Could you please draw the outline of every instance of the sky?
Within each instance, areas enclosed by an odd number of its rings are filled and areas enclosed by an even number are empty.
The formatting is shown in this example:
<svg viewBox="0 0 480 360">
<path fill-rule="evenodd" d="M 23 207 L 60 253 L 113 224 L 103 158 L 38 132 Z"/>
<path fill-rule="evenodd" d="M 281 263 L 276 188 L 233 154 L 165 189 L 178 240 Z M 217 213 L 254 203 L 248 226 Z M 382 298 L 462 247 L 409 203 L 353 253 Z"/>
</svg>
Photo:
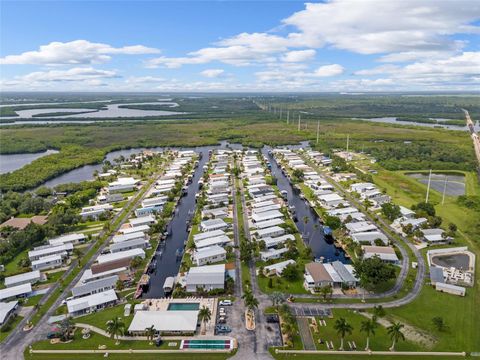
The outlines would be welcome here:
<svg viewBox="0 0 480 360">
<path fill-rule="evenodd" d="M 238 92 L 242 91 L 291 92 L 446 91 L 480 91 L 480 0 L 334 0 L 306 3 L 302 1 L 93 1 L 68 0 L 60 1 L 0 1 L 0 90 L 5 91 L 65 91 Z"/>
</svg>

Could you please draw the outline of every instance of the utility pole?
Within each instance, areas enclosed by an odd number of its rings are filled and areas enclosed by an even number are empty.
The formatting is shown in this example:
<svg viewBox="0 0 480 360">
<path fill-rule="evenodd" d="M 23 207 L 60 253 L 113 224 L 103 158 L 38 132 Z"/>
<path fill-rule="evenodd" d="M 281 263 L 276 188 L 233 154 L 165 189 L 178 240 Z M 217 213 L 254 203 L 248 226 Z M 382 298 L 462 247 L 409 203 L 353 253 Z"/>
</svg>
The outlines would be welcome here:
<svg viewBox="0 0 480 360">
<path fill-rule="evenodd" d="M 430 169 L 430 171 L 428 181 L 426 197 L 425 203 L 428 203 L 429 198 L 429 194 L 430 190 L 431 182 L 432 169 Z"/>
<path fill-rule="evenodd" d="M 298 131 L 300 131 L 301 127 L 301 116 L 299 112 L 298 121 Z"/>
<path fill-rule="evenodd" d="M 349 153 L 349 134 L 347 134 L 347 143 L 346 150 L 346 154 L 347 162 L 350 158 Z"/>
<path fill-rule="evenodd" d="M 447 185 L 448 181 L 447 180 L 447 175 L 445 175 L 445 180 L 443 193 L 442 200 L 442 205 L 444 205 L 445 198 Z"/>
<path fill-rule="evenodd" d="M 320 122 L 318 119 L 317 124 L 317 132 L 316 143 L 318 146 L 319 138 Z"/>
</svg>

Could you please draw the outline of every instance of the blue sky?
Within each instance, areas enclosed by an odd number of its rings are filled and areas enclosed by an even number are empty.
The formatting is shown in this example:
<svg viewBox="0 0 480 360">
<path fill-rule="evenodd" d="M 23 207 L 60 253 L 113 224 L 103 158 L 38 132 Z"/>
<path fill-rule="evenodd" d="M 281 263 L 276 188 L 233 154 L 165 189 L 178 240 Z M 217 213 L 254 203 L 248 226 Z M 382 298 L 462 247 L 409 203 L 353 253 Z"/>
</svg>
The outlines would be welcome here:
<svg viewBox="0 0 480 360">
<path fill-rule="evenodd" d="M 1 84 L 3 90 L 174 91 L 372 91 L 395 90 L 480 90 L 480 2 L 472 0 L 432 1 L 404 0 L 400 2 L 380 0 L 363 1 L 349 0 L 332 0 L 307 4 L 301 1 L 74 1 L 1 1 L 1 41 L 0 50 Z"/>
</svg>

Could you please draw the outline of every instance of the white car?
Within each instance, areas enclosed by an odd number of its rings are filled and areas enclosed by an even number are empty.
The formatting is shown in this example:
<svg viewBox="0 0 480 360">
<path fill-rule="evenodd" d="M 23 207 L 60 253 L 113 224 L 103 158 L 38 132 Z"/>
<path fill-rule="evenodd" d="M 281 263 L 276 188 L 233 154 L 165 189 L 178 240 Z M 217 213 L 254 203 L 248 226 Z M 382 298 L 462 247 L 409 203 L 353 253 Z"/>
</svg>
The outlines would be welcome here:
<svg viewBox="0 0 480 360">
<path fill-rule="evenodd" d="M 232 301 L 230 300 L 223 300 L 219 302 L 219 305 L 222 306 L 230 306 L 232 305 Z"/>
</svg>

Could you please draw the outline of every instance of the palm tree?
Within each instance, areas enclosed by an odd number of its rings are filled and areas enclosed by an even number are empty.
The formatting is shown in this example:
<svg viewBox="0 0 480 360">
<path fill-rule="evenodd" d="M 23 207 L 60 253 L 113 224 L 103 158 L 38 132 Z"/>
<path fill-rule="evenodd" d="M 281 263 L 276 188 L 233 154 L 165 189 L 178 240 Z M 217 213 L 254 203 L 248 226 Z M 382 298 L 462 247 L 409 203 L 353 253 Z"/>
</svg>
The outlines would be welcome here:
<svg viewBox="0 0 480 360">
<path fill-rule="evenodd" d="M 70 317 L 66 317 L 65 319 L 60 322 L 59 331 L 61 335 L 61 340 L 65 342 L 66 341 L 70 340 L 72 338 L 71 334 L 74 328 L 73 324 Z"/>
<path fill-rule="evenodd" d="M 338 319 L 337 319 L 334 325 L 334 329 L 336 330 L 338 335 L 340 335 L 341 339 L 341 342 L 339 350 L 343 350 L 344 339 L 346 334 L 351 334 L 353 329 L 353 328 L 344 318 L 340 318 Z"/>
<path fill-rule="evenodd" d="M 244 300 L 245 302 L 245 306 L 251 311 L 258 307 L 259 303 L 259 302 L 253 295 L 249 297 L 248 297 Z"/>
<path fill-rule="evenodd" d="M 405 340 L 405 337 L 401 330 L 404 326 L 404 324 L 397 322 L 398 323 L 394 323 L 389 327 L 387 328 L 387 332 L 392 340 L 392 346 L 390 347 L 390 351 L 395 351 L 395 346 L 397 342 L 401 339 L 401 340 Z"/>
<path fill-rule="evenodd" d="M 211 317 L 212 314 L 210 309 L 208 307 L 204 306 L 199 310 L 198 317 L 204 327 L 206 327 L 206 323 L 210 321 Z"/>
<path fill-rule="evenodd" d="M 275 306 L 277 310 L 278 313 L 278 309 L 279 305 L 285 301 L 285 296 L 283 293 L 276 291 L 269 295 L 274 307 Z"/>
<path fill-rule="evenodd" d="M 111 320 L 107 321 L 107 327 L 106 331 L 110 336 L 111 339 L 117 338 L 116 344 L 120 343 L 118 339 L 120 335 L 123 335 L 125 330 L 125 325 L 121 318 L 117 317 Z"/>
<path fill-rule="evenodd" d="M 374 319 L 362 321 L 360 331 L 365 333 L 367 337 L 367 339 L 365 351 L 369 351 L 369 343 L 370 337 L 371 335 L 375 335 L 375 331 L 378 325 Z"/>
<path fill-rule="evenodd" d="M 327 285 L 320 288 L 319 291 L 322 296 L 324 300 L 325 302 L 328 296 L 332 291 L 332 289 L 330 285 Z"/>
<path fill-rule="evenodd" d="M 146 336 L 148 341 L 149 339 L 150 341 L 150 345 L 153 344 L 153 339 L 155 335 L 156 331 L 156 328 L 155 330 L 154 325 L 150 326 L 152 327 L 147 327 L 145 330 Z"/>
</svg>

